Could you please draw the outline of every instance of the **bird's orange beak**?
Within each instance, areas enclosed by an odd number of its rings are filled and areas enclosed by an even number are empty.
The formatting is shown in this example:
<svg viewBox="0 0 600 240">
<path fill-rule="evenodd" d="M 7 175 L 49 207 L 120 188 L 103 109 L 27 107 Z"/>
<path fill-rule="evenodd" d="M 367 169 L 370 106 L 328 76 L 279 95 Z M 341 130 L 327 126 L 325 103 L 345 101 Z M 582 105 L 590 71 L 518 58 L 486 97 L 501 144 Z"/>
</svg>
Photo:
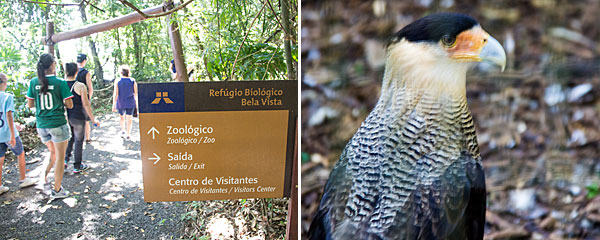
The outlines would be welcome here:
<svg viewBox="0 0 600 240">
<path fill-rule="evenodd" d="M 471 61 L 475 62 L 488 61 L 501 67 L 502 71 L 504 70 L 506 63 L 506 57 L 505 52 L 501 44 L 480 27 L 478 26 L 463 32 L 456 36 L 456 44 L 447 50 L 450 54 L 450 58 L 462 61 Z"/>
</svg>

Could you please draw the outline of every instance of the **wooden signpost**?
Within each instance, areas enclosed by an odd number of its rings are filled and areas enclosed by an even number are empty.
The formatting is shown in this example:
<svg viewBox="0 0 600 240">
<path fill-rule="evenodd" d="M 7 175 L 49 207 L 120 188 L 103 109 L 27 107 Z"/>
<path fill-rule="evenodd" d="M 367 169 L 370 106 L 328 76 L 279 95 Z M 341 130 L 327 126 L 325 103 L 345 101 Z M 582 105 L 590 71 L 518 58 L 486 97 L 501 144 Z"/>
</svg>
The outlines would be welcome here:
<svg viewBox="0 0 600 240">
<path fill-rule="evenodd" d="M 139 98 L 142 165 L 143 169 L 144 200 L 148 202 L 163 201 L 182 201 L 228 199 L 289 197 L 291 191 L 297 111 L 297 81 L 277 81 L 201 82 L 158 83 L 154 84 L 139 84 Z"/>
</svg>

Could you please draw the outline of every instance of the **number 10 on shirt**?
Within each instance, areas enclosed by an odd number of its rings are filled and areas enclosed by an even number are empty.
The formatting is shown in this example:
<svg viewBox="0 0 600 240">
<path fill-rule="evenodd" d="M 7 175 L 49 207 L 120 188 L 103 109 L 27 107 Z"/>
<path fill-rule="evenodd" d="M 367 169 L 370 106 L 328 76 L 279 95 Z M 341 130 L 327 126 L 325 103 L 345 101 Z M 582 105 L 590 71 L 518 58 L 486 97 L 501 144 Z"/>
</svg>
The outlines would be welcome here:
<svg viewBox="0 0 600 240">
<path fill-rule="evenodd" d="M 40 93 L 40 99 L 39 97 L 40 102 L 40 106 L 41 110 L 51 110 L 53 107 L 53 99 L 50 93 L 51 92 L 48 92 L 44 94 L 42 93 Z"/>
</svg>

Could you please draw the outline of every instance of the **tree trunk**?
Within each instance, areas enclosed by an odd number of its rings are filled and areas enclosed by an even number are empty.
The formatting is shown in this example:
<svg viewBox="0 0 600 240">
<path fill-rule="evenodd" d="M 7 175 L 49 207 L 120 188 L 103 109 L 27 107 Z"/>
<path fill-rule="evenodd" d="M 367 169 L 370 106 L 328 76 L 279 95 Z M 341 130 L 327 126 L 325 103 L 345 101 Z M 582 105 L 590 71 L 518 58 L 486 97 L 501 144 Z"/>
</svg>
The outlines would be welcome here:
<svg viewBox="0 0 600 240">
<path fill-rule="evenodd" d="M 48 21 L 47 23 L 46 30 L 47 36 L 52 36 L 54 33 L 54 24 L 52 21 Z M 55 52 L 54 47 L 54 43 L 52 42 L 46 42 L 47 48 L 48 53 L 54 56 Z"/>
<path fill-rule="evenodd" d="M 204 66 L 206 70 L 207 76 L 208 76 L 210 81 L 214 81 L 213 78 L 212 74 L 209 70 L 208 72 L 208 63 L 209 59 L 208 58 L 208 54 L 204 54 L 205 48 L 202 42 L 198 36 L 199 35 L 195 35 L 195 39 L 198 47 L 198 54 L 202 54 L 203 55 L 202 59 L 204 63 Z"/>
<path fill-rule="evenodd" d="M 177 81 L 182 82 L 189 82 L 189 77 L 188 75 L 184 57 L 182 42 L 179 30 L 178 21 L 171 21 L 171 14 L 166 18 L 168 26 L 168 32 L 170 39 L 173 55 L 175 68 L 178 76 Z M 168 10 L 174 7 L 171 5 L 167 5 Z"/>
<path fill-rule="evenodd" d="M 138 36 L 137 27 L 135 27 L 139 24 L 131 24 L 133 37 L 134 53 L 136 62 L 134 74 L 136 72 L 141 72 L 143 65 L 141 58 L 141 51 L 140 49 Z"/>
<path fill-rule="evenodd" d="M 292 63 L 291 50 L 290 41 L 289 39 L 291 36 L 287 34 L 291 33 L 290 29 L 289 22 L 288 0 L 280 0 L 281 6 L 283 26 L 286 34 L 284 34 L 284 43 L 286 63 L 288 75 L 288 80 L 295 80 L 296 78 L 296 74 L 293 67 Z"/>
<path fill-rule="evenodd" d="M 104 81 L 103 71 L 101 63 L 100 63 L 95 43 L 91 38 L 91 37 L 87 36 L 86 38 L 87 38 L 91 51 L 94 63 L 95 74 L 96 76 L 97 82 L 103 83 Z M 81 16 L 84 24 L 87 24 L 87 18 L 85 10 L 85 5 L 82 5 L 79 10 L 80 10 Z"/>
<path fill-rule="evenodd" d="M 117 56 L 118 64 L 115 65 L 122 65 L 123 63 L 123 59 L 121 46 L 120 35 L 118 28 L 116 30 L 115 28 L 118 52 Z"/>
<path fill-rule="evenodd" d="M 59 48 L 57 48 L 55 49 L 56 55 L 56 61 L 58 66 L 59 64 L 60 74 L 60 75 L 65 77 L 66 78 L 65 70 L 63 61 L 61 59 Z M 57 75 L 59 75 L 58 73 Z"/>
</svg>

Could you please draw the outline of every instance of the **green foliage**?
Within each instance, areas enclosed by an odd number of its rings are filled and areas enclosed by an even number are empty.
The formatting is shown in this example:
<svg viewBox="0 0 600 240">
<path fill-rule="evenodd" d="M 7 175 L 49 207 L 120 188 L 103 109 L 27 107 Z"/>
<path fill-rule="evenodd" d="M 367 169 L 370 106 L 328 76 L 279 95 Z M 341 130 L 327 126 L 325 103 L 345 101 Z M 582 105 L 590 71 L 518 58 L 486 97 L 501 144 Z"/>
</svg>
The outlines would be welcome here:
<svg viewBox="0 0 600 240">
<path fill-rule="evenodd" d="M 235 61 L 233 80 L 282 79 L 287 77 L 283 41 L 285 33 L 281 28 L 281 10 L 279 1 L 270 0 L 271 8 L 268 4 L 263 7 L 264 1 L 252 0 L 233 1 L 223 0 L 212 0 L 208 1 L 194 1 L 185 8 L 171 15 L 171 22 L 177 21 L 182 36 L 186 65 L 194 70 L 191 81 L 225 80 L 230 78 Z M 28 80 L 30 72 L 34 71 L 37 58 L 45 51 L 39 40 L 45 34 L 47 21 L 52 20 L 55 24 L 55 33 L 83 27 L 84 23 L 77 7 L 61 7 L 42 4 L 28 3 L 16 0 L 0 1 L 0 7 L 6 10 L 0 13 L 0 40 L 3 44 L 0 50 L 0 71 L 8 73 L 20 81 Z M 172 81 L 168 68 L 173 58 L 168 34 L 166 17 L 148 19 L 128 26 L 91 35 L 89 39 L 95 42 L 105 79 L 111 80 L 119 77 L 118 67 L 124 63 L 132 67 L 132 75 L 140 82 L 159 82 Z M 88 23 L 94 23 L 125 15 L 133 12 L 132 8 L 107 0 L 100 0 L 93 3 L 102 11 L 89 6 L 85 8 Z M 88 54 L 90 60 L 86 67 L 91 70 L 95 68 L 88 42 L 88 36 L 69 42 L 70 52 L 64 52 L 64 45 L 57 56 L 60 64 L 76 60 L 73 52 L 82 52 Z M 297 40 L 297 13 L 295 7 L 291 7 L 290 20 L 292 24 L 289 38 Z M 130 2 L 142 9 L 162 4 L 162 0 L 131 0 Z M 292 60 L 297 63 L 298 59 L 297 41 L 292 41 Z M 106 87 L 103 81 L 93 78 L 98 88 Z M 290 1 L 289 5 L 296 6 L 298 1 Z"/>
<path fill-rule="evenodd" d="M 197 213 L 194 207 L 193 209 L 181 215 L 181 221 L 196 221 L 197 217 Z M 201 221 L 203 225 L 204 220 L 202 218 Z"/>
<path fill-rule="evenodd" d="M 24 68 L 23 66 L 29 65 L 30 60 L 24 57 L 24 53 L 28 53 L 22 49 L 19 49 L 19 45 L 13 44 L 8 44 L 14 40 L 11 36 L 12 32 L 10 29 L 4 28 L 0 30 L 0 42 L 5 43 L 0 49 L 0 71 L 8 76 L 8 85 L 6 91 L 13 94 L 15 97 L 15 109 L 14 118 L 16 122 L 25 123 L 25 118 L 32 116 L 33 112 L 26 106 L 26 100 L 25 96 L 28 88 L 28 81 L 35 76 L 35 72 L 31 69 Z"/>
<path fill-rule="evenodd" d="M 14 95 L 15 108 L 14 117 L 14 121 L 21 123 L 25 123 L 27 118 L 31 117 L 36 114 L 27 107 L 26 94 L 28 88 L 28 84 L 23 82 L 9 82 L 8 86 L 6 91 Z"/>
<path fill-rule="evenodd" d="M 586 186 L 587 191 L 588 189 L 587 198 L 590 199 L 591 199 L 595 197 L 599 194 L 600 194 L 600 185 L 597 183 L 593 183 L 593 184 Z"/>
<path fill-rule="evenodd" d="M 271 8 L 268 4 L 263 7 L 264 1 L 252 0 L 233 1 L 223 0 L 211 0 L 209 1 L 195 1 L 182 10 L 171 15 L 169 22 L 166 17 L 153 18 L 120 28 L 98 33 L 66 43 L 55 44 L 57 60 L 60 66 L 67 62 L 75 61 L 76 53 L 87 53 L 89 61 L 86 68 L 91 70 L 95 92 L 92 104 L 95 113 L 111 111 L 112 84 L 96 78 L 95 65 L 88 40 L 95 42 L 99 59 L 103 69 L 104 80 L 113 80 L 119 77 L 119 66 L 125 64 L 131 67 L 133 77 L 139 82 L 171 82 L 169 67 L 173 58 L 167 24 L 174 22 L 178 23 L 183 42 L 186 65 L 195 71 L 190 81 L 257 80 L 282 79 L 288 78 L 283 44 L 285 36 L 281 26 L 281 9 L 278 1 L 270 0 Z M 62 32 L 79 28 L 86 24 L 99 22 L 132 13 L 132 8 L 106 0 L 94 1 L 94 5 L 103 10 L 87 6 L 85 12 L 87 21 L 84 23 L 82 15 L 78 7 L 62 7 L 43 4 L 28 3 L 16 0 L 0 1 L 0 8 L 4 10 L 0 14 L 0 72 L 9 75 L 9 86 L 7 91 L 15 95 L 16 110 L 15 119 L 20 123 L 33 114 L 26 106 L 25 96 L 29 80 L 36 75 L 36 63 L 39 56 L 46 51 L 40 40 L 46 33 L 46 22 L 54 21 L 55 32 Z M 292 7 L 290 15 L 291 29 L 289 38 L 297 40 L 297 10 Z M 142 9 L 162 4 L 163 0 L 131 0 L 130 2 Z M 297 41 L 292 41 L 292 59 L 297 65 L 298 57 Z M 291 6 L 297 5 L 297 1 L 290 1 Z M 62 77 L 63 73 L 59 71 L 58 75 Z"/>
<path fill-rule="evenodd" d="M 258 80 L 283 79 L 287 77 L 283 45 L 284 31 L 280 28 L 281 14 L 277 1 L 271 1 L 274 13 L 267 4 L 263 9 L 263 1 L 252 1 L 248 0 L 240 1 L 213 0 L 209 2 L 193 2 L 183 18 L 186 48 L 202 54 L 187 59 L 197 69 L 201 69 L 200 73 L 193 78 L 197 80 Z M 293 41 L 292 52 L 292 59 L 297 62 L 298 56 L 297 44 Z M 298 15 L 292 12 L 291 22 L 295 23 Z M 237 56 L 233 78 L 230 79 L 233 66 Z M 297 28 L 295 24 L 290 32 L 295 33 Z"/>
<path fill-rule="evenodd" d="M 264 80 L 267 76 L 271 79 L 283 79 L 286 69 L 283 49 L 263 43 L 254 43 L 253 45 L 245 44 L 240 51 L 236 68 L 236 75 L 239 79 L 248 80 Z M 218 80 L 224 80 L 228 78 L 239 48 L 239 44 L 235 44 L 223 49 L 220 55 L 208 57 L 207 70 L 209 74 L 216 75 Z"/>
</svg>

